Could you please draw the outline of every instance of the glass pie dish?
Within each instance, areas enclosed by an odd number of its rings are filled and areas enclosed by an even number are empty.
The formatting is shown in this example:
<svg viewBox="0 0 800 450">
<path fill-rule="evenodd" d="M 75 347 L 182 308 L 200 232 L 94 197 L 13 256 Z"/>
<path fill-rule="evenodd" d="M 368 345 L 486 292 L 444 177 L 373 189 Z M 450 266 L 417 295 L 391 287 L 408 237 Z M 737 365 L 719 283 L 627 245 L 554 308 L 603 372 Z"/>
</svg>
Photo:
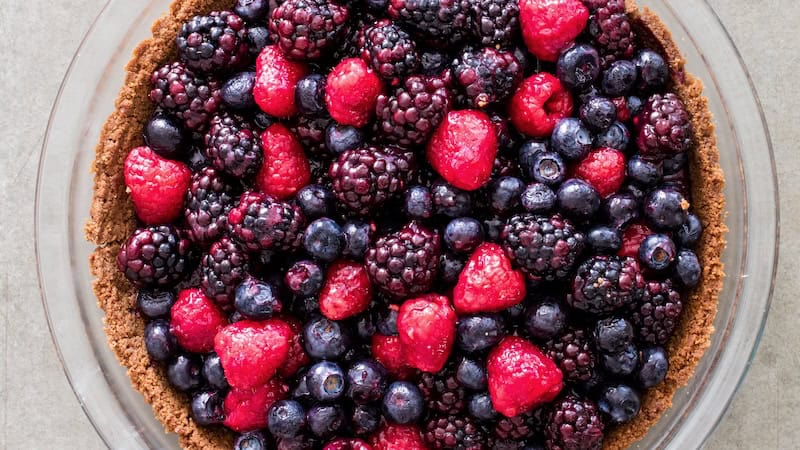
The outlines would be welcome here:
<svg viewBox="0 0 800 450">
<path fill-rule="evenodd" d="M 91 280 L 87 259 L 94 247 L 84 239 L 83 229 L 92 195 L 91 164 L 99 131 L 111 110 L 124 75 L 123 68 L 136 44 L 148 36 L 151 23 L 168 9 L 169 0 L 128 1 L 111 0 L 99 15 L 74 58 L 53 110 L 39 165 L 36 205 L 36 245 L 40 285 L 51 332 L 63 367 L 75 393 L 97 432 L 109 447 L 121 449 L 158 448 L 178 448 L 177 438 L 164 432 L 147 402 L 131 387 L 127 374 L 107 345 L 102 315 L 91 289 Z M 687 60 L 687 69 L 704 82 L 710 110 L 714 114 L 721 165 L 726 177 L 728 245 L 723 257 L 727 275 L 720 297 L 712 341 L 689 384 L 675 394 L 673 406 L 636 446 L 644 448 L 697 448 L 703 444 L 723 415 L 750 364 L 762 332 L 772 292 L 777 255 L 778 207 L 774 162 L 769 137 L 758 100 L 746 70 L 733 44 L 711 7 L 702 0 L 640 0 L 639 5 L 651 8 L 666 24 Z"/>
</svg>

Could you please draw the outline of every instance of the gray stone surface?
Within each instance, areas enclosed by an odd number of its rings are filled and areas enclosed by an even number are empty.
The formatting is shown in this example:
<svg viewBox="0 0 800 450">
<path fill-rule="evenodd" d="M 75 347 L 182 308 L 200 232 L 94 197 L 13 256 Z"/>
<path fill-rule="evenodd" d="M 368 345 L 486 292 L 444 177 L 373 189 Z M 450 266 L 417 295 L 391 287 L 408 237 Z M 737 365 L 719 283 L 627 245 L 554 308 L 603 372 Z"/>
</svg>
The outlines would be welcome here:
<svg viewBox="0 0 800 450">
<path fill-rule="evenodd" d="M 36 281 L 32 223 L 37 162 L 49 111 L 69 62 L 83 35 L 105 0 L 0 0 L 0 131 L 0 243 L 0 363 L 0 449 L 60 448 L 100 449 L 104 446 L 83 414 L 60 367 L 48 331 Z M 800 218 L 792 206 L 800 204 L 800 159 L 797 155 L 798 129 L 800 114 L 796 72 L 800 66 L 800 42 L 797 38 L 800 8 L 794 0 L 710 0 L 745 58 L 761 97 L 775 147 L 781 190 L 781 261 L 772 312 L 760 351 L 748 376 L 721 425 L 708 444 L 711 449 L 794 448 L 800 440 L 800 423 L 797 412 L 800 402 L 797 374 L 800 370 L 800 355 L 786 346 L 800 341 L 796 310 L 800 307 L 800 277 L 795 276 L 800 260 Z"/>
</svg>

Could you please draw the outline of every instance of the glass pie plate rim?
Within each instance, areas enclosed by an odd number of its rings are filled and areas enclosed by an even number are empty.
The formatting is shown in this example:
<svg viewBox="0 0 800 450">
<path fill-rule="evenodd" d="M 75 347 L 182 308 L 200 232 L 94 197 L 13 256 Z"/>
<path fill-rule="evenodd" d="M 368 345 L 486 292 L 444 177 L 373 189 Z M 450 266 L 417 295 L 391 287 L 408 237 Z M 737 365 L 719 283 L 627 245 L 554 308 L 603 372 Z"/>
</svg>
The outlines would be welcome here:
<svg viewBox="0 0 800 450">
<path fill-rule="evenodd" d="M 152 22 L 168 8 L 169 0 L 137 2 L 110 0 L 103 8 L 78 49 L 63 82 L 51 114 L 39 163 L 35 211 L 35 242 L 39 283 L 50 331 L 64 371 L 84 411 L 103 441 L 111 448 L 177 448 L 176 437 L 165 433 L 140 395 L 131 387 L 125 372 L 106 343 L 101 314 L 92 291 L 87 258 L 93 247 L 83 239 L 83 228 L 91 198 L 92 177 L 88 170 L 101 125 L 113 108 L 113 100 L 122 84 L 123 68 L 134 46 L 148 35 Z M 681 52 L 687 57 L 687 69 L 704 82 L 717 129 L 721 161 L 726 177 L 728 248 L 723 256 L 727 274 L 711 343 L 688 385 L 676 392 L 673 406 L 635 447 L 648 448 L 699 448 L 718 424 L 749 368 L 761 337 L 771 301 L 778 256 L 779 216 L 776 171 L 769 134 L 757 94 L 743 61 L 715 12 L 705 0 L 640 0 L 638 4 L 652 8 L 669 27 Z"/>
</svg>

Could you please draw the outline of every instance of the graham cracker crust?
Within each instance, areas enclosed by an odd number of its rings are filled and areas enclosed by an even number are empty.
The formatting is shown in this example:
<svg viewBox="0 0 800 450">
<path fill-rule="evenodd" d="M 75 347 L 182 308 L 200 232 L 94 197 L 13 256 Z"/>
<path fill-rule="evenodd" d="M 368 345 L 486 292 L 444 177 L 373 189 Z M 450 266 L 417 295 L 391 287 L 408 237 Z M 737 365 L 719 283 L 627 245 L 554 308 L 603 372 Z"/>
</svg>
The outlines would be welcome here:
<svg viewBox="0 0 800 450">
<path fill-rule="evenodd" d="M 101 132 L 92 169 L 94 173 L 94 195 L 85 229 L 86 238 L 97 246 L 89 261 L 95 279 L 93 286 L 99 305 L 105 313 L 105 329 L 110 346 L 123 366 L 127 368 L 132 385 L 152 405 L 155 416 L 164 426 L 166 432 L 176 432 L 184 449 L 230 449 L 234 434 L 223 429 L 198 426 L 190 417 L 188 398 L 170 386 L 160 365 L 150 361 L 142 338 L 145 322 L 135 307 L 136 290 L 117 269 L 115 258 L 120 244 L 125 241 L 136 225 L 132 206 L 124 184 L 123 163 L 129 150 L 143 144 L 142 129 L 155 108 L 148 99 L 151 72 L 175 57 L 174 39 L 182 23 L 195 15 L 230 8 L 233 0 L 175 0 L 166 14 L 153 24 L 151 38 L 140 43 L 127 66 L 125 83 L 116 101 L 116 109 L 108 118 Z M 725 199 L 723 195 L 724 178 L 718 162 L 718 152 L 712 119 L 702 92 L 702 83 L 684 70 L 685 62 L 666 27 L 655 14 L 646 9 L 639 9 L 634 0 L 626 0 L 626 5 L 640 39 L 651 46 L 661 49 L 668 60 L 672 74 L 672 88 L 684 101 L 692 117 L 695 148 L 690 154 L 690 168 L 694 209 L 704 224 L 704 233 L 696 251 L 704 270 L 701 282 L 685 299 L 683 317 L 674 337 L 668 346 L 670 365 L 666 380 L 643 395 L 641 412 L 634 420 L 610 431 L 604 442 L 605 449 L 623 449 L 641 439 L 671 405 L 675 391 L 687 383 L 709 344 L 724 274 L 721 259 L 727 228 L 724 223 Z"/>
</svg>

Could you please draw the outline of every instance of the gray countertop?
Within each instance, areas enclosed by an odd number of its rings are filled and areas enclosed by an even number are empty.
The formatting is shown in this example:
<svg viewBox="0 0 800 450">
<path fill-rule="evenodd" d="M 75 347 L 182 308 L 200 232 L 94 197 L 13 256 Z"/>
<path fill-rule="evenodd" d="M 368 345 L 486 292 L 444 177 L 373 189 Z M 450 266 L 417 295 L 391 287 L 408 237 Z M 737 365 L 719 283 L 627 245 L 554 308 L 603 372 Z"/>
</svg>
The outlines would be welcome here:
<svg viewBox="0 0 800 450">
<path fill-rule="evenodd" d="M 75 49 L 106 0 L 0 0 L 0 90 L 3 106 L 0 110 L 0 129 L 5 134 L 0 141 L 0 237 L 0 295 L 0 449 L 61 448 L 101 449 L 103 444 L 84 415 L 61 370 L 47 327 L 36 279 L 33 233 L 34 193 L 37 163 L 50 108 Z M 800 217 L 792 206 L 800 204 L 800 158 L 797 153 L 800 119 L 797 73 L 800 69 L 800 41 L 797 37 L 800 7 L 794 0 L 710 0 L 742 54 L 759 93 L 772 135 L 778 167 L 781 196 L 781 261 L 772 309 L 764 338 L 754 364 L 726 416 L 706 447 L 714 449 L 792 448 L 800 441 L 800 388 L 797 383 L 800 370 L 800 354 L 790 346 L 800 342 L 797 310 L 800 306 L 800 279 L 795 272 L 800 264 Z"/>
</svg>

